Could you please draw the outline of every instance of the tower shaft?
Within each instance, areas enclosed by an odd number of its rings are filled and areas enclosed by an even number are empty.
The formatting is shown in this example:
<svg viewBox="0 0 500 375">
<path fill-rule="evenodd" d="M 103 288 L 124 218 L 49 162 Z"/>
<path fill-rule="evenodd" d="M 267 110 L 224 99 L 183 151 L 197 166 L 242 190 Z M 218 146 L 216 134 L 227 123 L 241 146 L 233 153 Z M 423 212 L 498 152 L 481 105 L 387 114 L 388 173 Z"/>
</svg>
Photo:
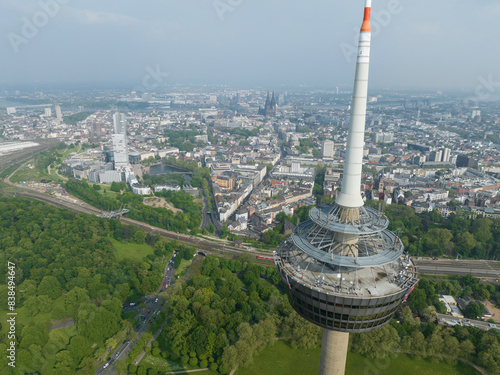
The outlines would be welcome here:
<svg viewBox="0 0 500 375">
<path fill-rule="evenodd" d="M 323 329 L 319 375 L 344 375 L 345 373 L 346 361 L 349 338 L 349 333 L 332 331 L 327 329 Z"/>
<path fill-rule="evenodd" d="M 358 208 L 363 206 L 363 201 L 360 193 L 364 140 L 366 115 L 368 88 L 369 69 L 371 40 L 370 13 L 371 15 L 371 0 L 366 0 L 365 13 L 360 35 L 354 86 L 348 139 L 347 144 L 344 172 L 341 192 L 336 202 L 339 205 L 346 208 Z"/>
</svg>

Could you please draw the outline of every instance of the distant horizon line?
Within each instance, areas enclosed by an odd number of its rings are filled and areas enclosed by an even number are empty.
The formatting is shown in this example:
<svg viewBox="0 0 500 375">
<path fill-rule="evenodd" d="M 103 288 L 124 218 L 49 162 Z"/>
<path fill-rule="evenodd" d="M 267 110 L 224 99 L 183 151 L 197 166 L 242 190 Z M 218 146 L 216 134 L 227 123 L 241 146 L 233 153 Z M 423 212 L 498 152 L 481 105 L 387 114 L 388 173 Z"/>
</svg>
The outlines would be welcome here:
<svg viewBox="0 0 500 375">
<path fill-rule="evenodd" d="M 4 91 L 21 90 L 25 91 L 46 90 L 69 90 L 80 91 L 107 90 L 125 92 L 131 93 L 131 92 L 159 94 L 169 91 L 175 88 L 226 88 L 230 90 L 250 90 L 277 91 L 275 92 L 294 90 L 314 90 L 335 91 L 338 89 L 343 92 L 352 93 L 352 86 L 350 89 L 348 84 L 328 85 L 300 84 L 259 84 L 255 85 L 219 83 L 175 82 L 170 85 L 163 86 L 150 91 L 143 91 L 137 90 L 132 84 L 123 82 L 119 83 L 104 83 L 100 82 L 78 83 L 47 83 L 0 83 L 0 92 Z M 454 95 L 461 96 L 475 94 L 473 89 L 468 90 L 453 88 L 396 88 L 378 87 L 370 87 L 369 92 L 390 92 L 409 93 Z"/>
</svg>

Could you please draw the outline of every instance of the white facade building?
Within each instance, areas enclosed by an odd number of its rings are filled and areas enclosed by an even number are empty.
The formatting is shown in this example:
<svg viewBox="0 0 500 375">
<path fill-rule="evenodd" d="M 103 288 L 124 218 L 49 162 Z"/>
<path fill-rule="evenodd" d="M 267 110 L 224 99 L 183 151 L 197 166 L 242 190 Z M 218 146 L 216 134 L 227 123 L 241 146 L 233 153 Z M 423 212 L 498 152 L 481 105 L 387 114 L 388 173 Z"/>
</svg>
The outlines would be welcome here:
<svg viewBox="0 0 500 375">
<path fill-rule="evenodd" d="M 330 140 L 325 140 L 322 145 L 322 157 L 325 158 L 329 159 L 333 159 L 335 150 L 334 149 L 334 142 Z"/>
</svg>

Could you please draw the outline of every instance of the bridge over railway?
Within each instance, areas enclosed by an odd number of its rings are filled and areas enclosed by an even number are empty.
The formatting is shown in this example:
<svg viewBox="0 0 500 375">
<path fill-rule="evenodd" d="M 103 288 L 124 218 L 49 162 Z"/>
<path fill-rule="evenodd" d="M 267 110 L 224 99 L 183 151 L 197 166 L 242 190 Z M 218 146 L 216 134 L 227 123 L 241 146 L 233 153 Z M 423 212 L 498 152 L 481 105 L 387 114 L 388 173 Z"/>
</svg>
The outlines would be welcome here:
<svg viewBox="0 0 500 375">
<path fill-rule="evenodd" d="M 101 217 L 109 219 L 117 219 L 121 218 L 124 214 L 128 213 L 131 211 L 128 209 L 123 209 L 119 211 L 112 211 L 108 213 L 103 213 L 96 216 Z"/>
</svg>

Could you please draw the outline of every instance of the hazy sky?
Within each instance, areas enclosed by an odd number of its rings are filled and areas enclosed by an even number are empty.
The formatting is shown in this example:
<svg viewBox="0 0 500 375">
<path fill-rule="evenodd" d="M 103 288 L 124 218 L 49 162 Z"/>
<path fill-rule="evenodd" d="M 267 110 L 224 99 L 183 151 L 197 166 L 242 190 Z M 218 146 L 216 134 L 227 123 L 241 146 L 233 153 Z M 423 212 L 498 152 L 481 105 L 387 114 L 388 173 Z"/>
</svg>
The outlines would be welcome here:
<svg viewBox="0 0 500 375">
<path fill-rule="evenodd" d="M 140 86 L 148 72 L 148 67 L 161 70 L 160 79 L 167 83 L 196 83 L 227 84 L 238 87 L 262 86 L 268 88 L 302 85 L 321 87 L 352 86 L 355 59 L 351 54 L 361 22 L 364 0 L 36 0 L 0 0 L 0 84 L 52 83 L 65 84 L 98 83 L 104 85 L 118 84 Z M 500 22 L 500 0 L 373 0 L 374 34 L 372 46 L 371 87 L 473 91 L 483 77 L 487 82 L 490 75 L 494 82 L 500 82 Z"/>
</svg>

